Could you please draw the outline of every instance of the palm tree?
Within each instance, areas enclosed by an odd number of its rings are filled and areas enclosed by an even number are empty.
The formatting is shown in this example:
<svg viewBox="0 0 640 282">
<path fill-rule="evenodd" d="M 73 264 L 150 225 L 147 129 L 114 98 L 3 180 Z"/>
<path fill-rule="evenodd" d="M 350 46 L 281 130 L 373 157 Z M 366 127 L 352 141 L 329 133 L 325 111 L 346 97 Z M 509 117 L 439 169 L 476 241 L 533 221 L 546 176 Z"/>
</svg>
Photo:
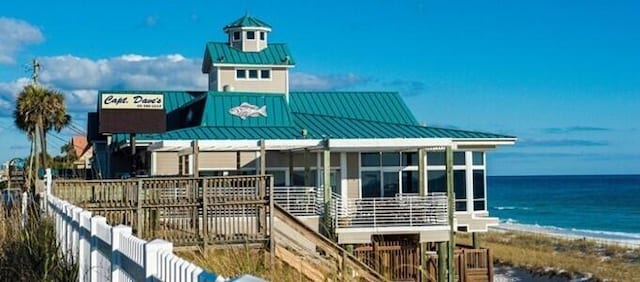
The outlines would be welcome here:
<svg viewBox="0 0 640 282">
<path fill-rule="evenodd" d="M 59 133 L 64 127 L 70 123 L 71 117 L 67 114 L 63 94 L 55 90 L 44 88 L 38 85 L 26 85 L 18 96 L 14 113 L 14 122 L 18 129 L 25 131 L 32 142 L 35 148 L 39 146 L 42 152 L 32 152 L 33 155 L 42 157 L 42 165 L 46 167 L 48 164 L 47 156 L 46 133 L 52 129 Z M 37 156 L 36 158 L 36 171 L 39 166 Z"/>
</svg>

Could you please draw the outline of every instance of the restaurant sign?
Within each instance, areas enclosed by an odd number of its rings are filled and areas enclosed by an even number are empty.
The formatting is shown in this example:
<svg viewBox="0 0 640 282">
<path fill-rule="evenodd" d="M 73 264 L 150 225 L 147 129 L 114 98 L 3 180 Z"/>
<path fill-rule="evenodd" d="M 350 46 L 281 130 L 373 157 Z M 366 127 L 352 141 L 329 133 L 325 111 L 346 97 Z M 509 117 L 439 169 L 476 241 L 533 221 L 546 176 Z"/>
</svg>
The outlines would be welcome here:
<svg viewBox="0 0 640 282">
<path fill-rule="evenodd" d="M 102 109 L 128 109 L 151 110 L 160 110 L 164 109 L 163 95 L 159 94 L 118 94 L 102 93 L 101 98 L 101 105 Z"/>
</svg>

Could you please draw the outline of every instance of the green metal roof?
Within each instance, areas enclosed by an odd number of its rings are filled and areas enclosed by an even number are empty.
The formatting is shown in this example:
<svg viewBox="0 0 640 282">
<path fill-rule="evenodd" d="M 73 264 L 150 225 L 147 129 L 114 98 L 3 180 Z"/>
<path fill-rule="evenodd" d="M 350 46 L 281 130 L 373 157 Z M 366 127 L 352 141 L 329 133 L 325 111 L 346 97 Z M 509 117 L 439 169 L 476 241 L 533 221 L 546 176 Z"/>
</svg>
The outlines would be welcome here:
<svg viewBox="0 0 640 282">
<path fill-rule="evenodd" d="M 199 127 L 186 128 L 163 133 L 151 134 L 139 134 L 135 137 L 139 140 L 151 141 L 170 140 L 192 140 L 196 139 L 205 140 L 247 140 L 270 139 L 294 139 L 300 137 L 300 133 L 295 127 L 221 127 L 203 126 Z M 115 134 L 113 138 L 115 143 L 120 143 L 125 142 L 129 139 L 127 134 Z"/>
<path fill-rule="evenodd" d="M 209 73 L 209 72 L 213 63 L 224 64 L 237 64 L 260 65 L 280 65 L 284 67 L 295 65 L 295 62 L 286 44 L 280 43 L 269 43 L 268 47 L 258 52 L 244 52 L 240 49 L 232 47 L 227 43 L 221 42 L 210 42 L 206 45 L 202 68 L 202 73 Z"/>
<path fill-rule="evenodd" d="M 207 126 L 236 127 L 277 127 L 281 126 L 290 127 L 292 124 L 290 113 L 283 94 L 253 93 L 227 92 L 208 92 L 206 99 L 203 116 L 200 126 Z M 260 108 L 265 107 L 266 116 L 248 117 L 244 119 L 234 115 L 230 114 L 229 110 L 242 105 L 241 104 L 246 103 Z"/>
<path fill-rule="evenodd" d="M 419 124 L 398 93 L 394 92 L 290 92 L 290 106 L 292 112 L 355 119 L 402 124 L 418 125 Z"/>
<path fill-rule="evenodd" d="M 516 137 L 490 133 L 420 126 L 399 95 L 394 92 L 291 92 L 288 106 L 282 94 L 230 92 L 173 92 L 162 92 L 165 96 L 165 107 L 169 113 L 167 119 L 169 132 L 157 134 L 138 134 L 138 140 L 191 140 L 195 139 L 226 140 L 287 139 L 298 139 L 303 128 L 308 132 L 307 138 L 318 139 L 326 137 L 336 139 L 377 138 L 442 138 L 465 139 L 511 139 Z M 240 118 L 230 114 L 229 110 L 242 104 L 246 103 L 259 107 L 266 106 L 267 116 Z M 114 134 L 113 138 L 115 144 L 126 142 L 128 134 Z"/>
<path fill-rule="evenodd" d="M 358 119 L 319 115 L 298 113 L 293 113 L 293 119 L 296 127 L 307 129 L 308 133 L 308 138 L 314 138 L 318 139 L 326 137 L 331 138 L 345 139 L 362 138 L 451 138 L 455 139 L 476 138 L 482 139 L 505 138 L 514 138 L 514 137 L 489 133 L 451 129 L 447 129 L 408 124 L 402 124 Z"/>
<path fill-rule="evenodd" d="M 224 27 L 224 30 L 231 28 L 244 27 L 256 27 L 271 28 L 271 26 L 263 21 L 251 16 L 247 15 L 244 16 L 228 24 Z"/>
</svg>

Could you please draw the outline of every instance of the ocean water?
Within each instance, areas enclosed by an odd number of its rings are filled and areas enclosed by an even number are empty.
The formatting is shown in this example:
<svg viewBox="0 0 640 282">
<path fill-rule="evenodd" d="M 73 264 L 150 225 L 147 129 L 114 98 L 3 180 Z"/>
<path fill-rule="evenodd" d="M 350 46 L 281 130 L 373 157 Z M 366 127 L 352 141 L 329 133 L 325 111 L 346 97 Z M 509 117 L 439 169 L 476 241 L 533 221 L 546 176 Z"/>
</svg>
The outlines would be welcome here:
<svg viewBox="0 0 640 282">
<path fill-rule="evenodd" d="M 502 223 L 528 226 L 550 230 L 558 233 L 623 241 L 634 240 L 640 240 L 640 175 L 591 175 L 587 176 L 488 176 L 489 214 L 499 217 Z"/>
</svg>

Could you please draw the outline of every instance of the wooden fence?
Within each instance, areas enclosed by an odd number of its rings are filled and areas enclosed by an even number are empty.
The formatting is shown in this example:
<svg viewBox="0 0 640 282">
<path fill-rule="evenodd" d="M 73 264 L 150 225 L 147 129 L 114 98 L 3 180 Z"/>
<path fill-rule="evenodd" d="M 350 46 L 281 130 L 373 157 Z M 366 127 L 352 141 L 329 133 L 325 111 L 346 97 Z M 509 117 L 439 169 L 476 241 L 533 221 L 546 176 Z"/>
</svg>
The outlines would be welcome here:
<svg viewBox="0 0 640 282">
<path fill-rule="evenodd" d="M 394 281 L 437 281 L 437 267 L 438 257 L 434 252 L 430 255 L 426 256 L 426 270 L 420 270 L 421 261 L 419 244 L 417 242 L 408 240 L 390 240 L 388 241 L 375 241 L 370 244 L 364 244 L 356 246 L 354 250 L 354 255 L 362 261 L 378 272 Z M 456 271 L 456 277 L 455 281 L 464 282 L 480 282 L 493 281 L 493 265 L 491 252 L 487 249 L 474 249 L 470 247 L 459 245 L 454 252 L 454 260 Z"/>
<path fill-rule="evenodd" d="M 120 224 L 132 226 L 134 234 L 142 238 L 160 238 L 172 242 L 177 246 L 190 246 L 203 244 L 252 243 L 263 243 L 269 240 L 270 212 L 270 204 L 268 192 L 273 191 L 271 177 L 266 175 L 254 176 L 213 177 L 201 178 L 166 178 L 88 181 L 76 180 L 53 180 L 52 194 L 106 218 L 108 223 L 115 225 Z"/>
</svg>

